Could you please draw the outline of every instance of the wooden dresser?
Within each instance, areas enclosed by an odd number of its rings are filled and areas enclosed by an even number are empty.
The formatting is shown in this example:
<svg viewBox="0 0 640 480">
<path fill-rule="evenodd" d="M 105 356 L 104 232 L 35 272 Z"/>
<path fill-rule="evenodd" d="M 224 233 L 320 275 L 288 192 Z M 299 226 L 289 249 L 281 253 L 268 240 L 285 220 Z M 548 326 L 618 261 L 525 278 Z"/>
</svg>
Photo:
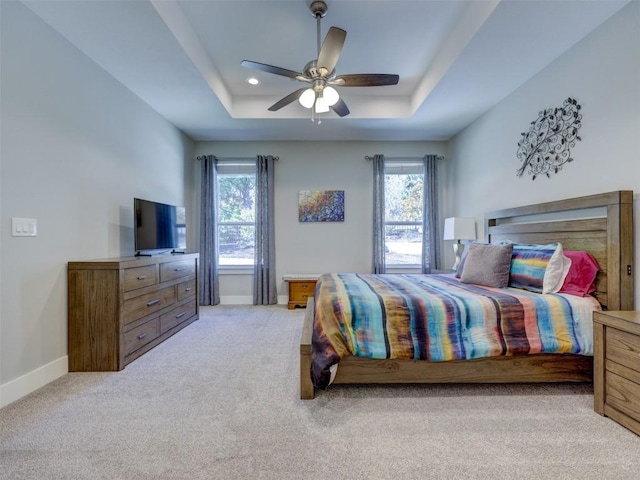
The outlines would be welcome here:
<svg viewBox="0 0 640 480">
<path fill-rule="evenodd" d="M 611 418 L 640 436 L 640 311 L 607 311 L 594 313 L 594 408 L 597 413 Z"/>
<path fill-rule="evenodd" d="M 68 345 L 69 371 L 117 371 L 194 321 L 198 319 L 197 285 L 198 273 L 198 253 L 188 254 L 122 258 L 68 263 Z"/>
</svg>

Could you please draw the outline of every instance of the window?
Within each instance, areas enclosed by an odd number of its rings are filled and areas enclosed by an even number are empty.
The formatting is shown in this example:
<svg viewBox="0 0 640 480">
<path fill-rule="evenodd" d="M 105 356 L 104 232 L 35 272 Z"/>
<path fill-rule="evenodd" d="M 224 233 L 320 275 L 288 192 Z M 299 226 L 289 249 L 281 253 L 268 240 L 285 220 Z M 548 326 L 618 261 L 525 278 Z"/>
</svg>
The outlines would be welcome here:
<svg viewBox="0 0 640 480">
<path fill-rule="evenodd" d="M 218 238 L 219 252 L 218 265 L 223 266 L 254 266 L 255 234 L 255 162 L 237 162 L 231 163 L 218 162 Z"/>
<path fill-rule="evenodd" d="M 385 167 L 385 258 L 387 266 L 417 267 L 421 265 L 423 226 L 423 193 L 424 173 L 422 163 L 418 162 L 399 162 L 387 161 Z"/>
</svg>

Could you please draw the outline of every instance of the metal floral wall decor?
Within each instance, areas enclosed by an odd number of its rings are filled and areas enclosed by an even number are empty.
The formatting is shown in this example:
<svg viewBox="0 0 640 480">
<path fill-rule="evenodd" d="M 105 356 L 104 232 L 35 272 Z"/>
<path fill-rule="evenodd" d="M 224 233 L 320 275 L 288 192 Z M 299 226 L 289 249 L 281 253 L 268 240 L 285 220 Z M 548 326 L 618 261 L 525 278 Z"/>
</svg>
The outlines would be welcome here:
<svg viewBox="0 0 640 480">
<path fill-rule="evenodd" d="M 552 173 L 556 174 L 561 170 L 563 165 L 573 161 L 570 150 L 575 146 L 576 141 L 581 141 L 578 131 L 581 126 L 582 113 L 580 113 L 581 107 L 574 98 L 568 97 L 563 103 L 562 107 L 550 108 L 540 111 L 537 119 L 531 122 L 529 132 L 521 132 L 522 138 L 518 143 L 517 157 L 522 162 L 522 166 L 517 170 L 517 176 L 522 177 L 526 170 L 534 181 L 538 175 L 546 175 L 549 179 Z"/>
</svg>

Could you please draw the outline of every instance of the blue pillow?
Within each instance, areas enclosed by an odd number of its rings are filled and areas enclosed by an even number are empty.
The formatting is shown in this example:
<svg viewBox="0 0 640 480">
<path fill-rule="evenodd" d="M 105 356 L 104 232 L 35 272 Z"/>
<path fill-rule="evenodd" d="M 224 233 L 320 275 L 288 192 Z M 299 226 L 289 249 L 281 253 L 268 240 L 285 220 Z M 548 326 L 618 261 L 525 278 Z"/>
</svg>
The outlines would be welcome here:
<svg viewBox="0 0 640 480">
<path fill-rule="evenodd" d="M 539 293 L 547 292 L 550 289 L 545 289 L 545 274 L 549 265 L 559 248 L 560 248 L 560 257 L 562 254 L 560 243 L 554 243 L 545 245 L 525 244 L 520 244 L 514 243 L 513 248 L 509 279 L 509 287 L 519 288 Z"/>
<path fill-rule="evenodd" d="M 561 244 L 556 242 L 545 245 L 535 245 L 519 243 L 514 243 L 511 258 L 511 268 L 509 272 L 509 286 L 539 293 L 554 293 L 559 290 L 569 270 L 570 262 L 563 254 Z"/>
</svg>

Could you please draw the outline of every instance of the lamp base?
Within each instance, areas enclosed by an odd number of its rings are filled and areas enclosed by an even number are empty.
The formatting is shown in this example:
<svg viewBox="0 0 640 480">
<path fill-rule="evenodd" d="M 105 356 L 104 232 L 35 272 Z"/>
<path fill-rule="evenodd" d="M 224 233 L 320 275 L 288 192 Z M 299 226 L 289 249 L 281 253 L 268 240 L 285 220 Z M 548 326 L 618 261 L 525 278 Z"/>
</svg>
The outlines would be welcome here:
<svg viewBox="0 0 640 480">
<path fill-rule="evenodd" d="M 457 242 L 453 244 L 453 248 L 455 257 L 455 262 L 451 270 L 455 272 L 460 264 L 463 251 L 464 251 L 464 244 L 461 244 L 459 240 Z"/>
</svg>

